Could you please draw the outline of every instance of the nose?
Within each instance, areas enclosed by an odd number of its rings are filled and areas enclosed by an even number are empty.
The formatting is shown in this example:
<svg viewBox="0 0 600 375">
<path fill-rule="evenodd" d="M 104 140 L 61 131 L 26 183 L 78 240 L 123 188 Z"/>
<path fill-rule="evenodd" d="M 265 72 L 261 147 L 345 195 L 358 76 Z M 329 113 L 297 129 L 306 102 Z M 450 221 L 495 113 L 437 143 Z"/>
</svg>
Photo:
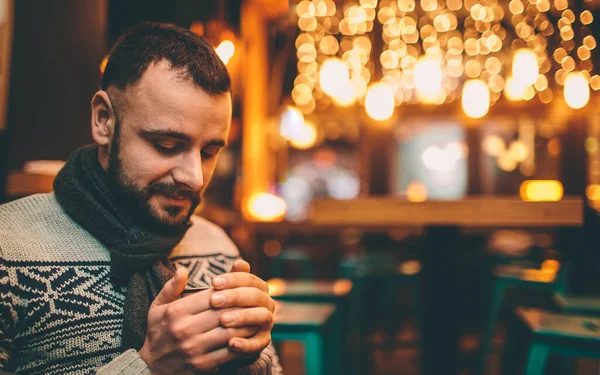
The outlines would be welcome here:
<svg viewBox="0 0 600 375">
<path fill-rule="evenodd" d="M 202 161 L 200 153 L 190 152 L 183 155 L 180 159 L 179 165 L 174 168 L 172 174 L 175 182 L 183 184 L 193 191 L 200 191 L 204 183 L 202 167 Z"/>
</svg>

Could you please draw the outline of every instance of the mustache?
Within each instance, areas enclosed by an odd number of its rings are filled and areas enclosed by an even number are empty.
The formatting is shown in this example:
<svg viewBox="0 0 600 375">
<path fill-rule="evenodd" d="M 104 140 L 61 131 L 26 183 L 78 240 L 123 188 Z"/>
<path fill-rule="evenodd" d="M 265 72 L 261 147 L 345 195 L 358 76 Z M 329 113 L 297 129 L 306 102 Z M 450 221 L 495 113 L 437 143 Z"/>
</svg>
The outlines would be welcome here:
<svg viewBox="0 0 600 375">
<path fill-rule="evenodd" d="M 173 184 L 161 182 L 153 182 L 147 186 L 146 190 L 149 195 L 158 194 L 164 195 L 173 198 L 184 199 L 188 199 L 194 201 L 200 201 L 200 192 L 192 190 L 177 184 Z"/>
</svg>

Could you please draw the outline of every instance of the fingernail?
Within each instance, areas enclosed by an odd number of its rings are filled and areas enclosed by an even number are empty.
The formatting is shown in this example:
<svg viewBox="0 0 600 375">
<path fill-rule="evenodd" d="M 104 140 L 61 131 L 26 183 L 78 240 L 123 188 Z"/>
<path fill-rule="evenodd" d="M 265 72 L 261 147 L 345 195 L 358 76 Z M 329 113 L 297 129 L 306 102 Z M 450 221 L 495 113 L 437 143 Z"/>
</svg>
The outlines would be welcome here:
<svg viewBox="0 0 600 375">
<path fill-rule="evenodd" d="M 223 304 L 224 303 L 226 298 L 224 294 L 218 294 L 218 293 L 212 295 L 212 301 L 214 306 L 218 306 Z"/>
<path fill-rule="evenodd" d="M 227 313 L 223 315 L 222 315 L 221 319 L 224 324 L 228 324 L 233 322 L 237 319 L 236 318 L 235 314 Z"/>
<path fill-rule="evenodd" d="M 212 280 L 212 282 L 214 287 L 220 287 L 225 285 L 227 281 L 226 280 L 225 278 L 221 277 L 217 277 Z"/>
</svg>

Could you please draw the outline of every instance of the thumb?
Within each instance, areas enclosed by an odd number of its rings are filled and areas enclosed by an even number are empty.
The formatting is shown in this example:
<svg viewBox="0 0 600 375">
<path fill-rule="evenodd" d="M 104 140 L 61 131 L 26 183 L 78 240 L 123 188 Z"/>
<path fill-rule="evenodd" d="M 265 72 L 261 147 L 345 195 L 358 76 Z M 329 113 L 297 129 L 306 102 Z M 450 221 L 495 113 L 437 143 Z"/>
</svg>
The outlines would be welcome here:
<svg viewBox="0 0 600 375">
<path fill-rule="evenodd" d="M 242 272 L 249 273 L 250 271 L 250 267 L 249 263 L 241 259 L 237 259 L 234 263 L 230 272 Z"/>
<path fill-rule="evenodd" d="M 188 278 L 188 270 L 184 267 L 178 267 L 174 276 L 174 277 L 167 282 L 154 300 L 152 304 L 158 306 L 170 303 L 178 299 L 185 288 L 187 284 Z"/>
</svg>

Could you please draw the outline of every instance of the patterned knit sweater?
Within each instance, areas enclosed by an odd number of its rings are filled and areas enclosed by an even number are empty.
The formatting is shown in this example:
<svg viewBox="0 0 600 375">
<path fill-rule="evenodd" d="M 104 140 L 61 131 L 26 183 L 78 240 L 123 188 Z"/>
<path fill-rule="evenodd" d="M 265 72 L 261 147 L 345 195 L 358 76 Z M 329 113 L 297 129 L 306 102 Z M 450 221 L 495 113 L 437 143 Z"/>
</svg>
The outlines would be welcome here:
<svg viewBox="0 0 600 375">
<path fill-rule="evenodd" d="M 125 290 L 112 284 L 110 278 L 110 252 L 89 233 L 83 229 L 64 212 L 56 200 L 54 193 L 35 195 L 0 206 L 0 369 L 25 374 L 151 374 L 148 368 L 135 350 L 131 349 L 124 352 L 120 351 Z M 189 269 L 189 286 L 195 287 L 207 284 L 213 275 L 227 270 L 239 255 L 237 248 L 220 228 L 199 217 L 194 217 L 192 226 L 180 243 L 172 252 L 171 259 Z M 274 350 L 269 345 L 255 362 L 239 370 L 239 374 L 279 374 L 281 370 Z"/>
</svg>

